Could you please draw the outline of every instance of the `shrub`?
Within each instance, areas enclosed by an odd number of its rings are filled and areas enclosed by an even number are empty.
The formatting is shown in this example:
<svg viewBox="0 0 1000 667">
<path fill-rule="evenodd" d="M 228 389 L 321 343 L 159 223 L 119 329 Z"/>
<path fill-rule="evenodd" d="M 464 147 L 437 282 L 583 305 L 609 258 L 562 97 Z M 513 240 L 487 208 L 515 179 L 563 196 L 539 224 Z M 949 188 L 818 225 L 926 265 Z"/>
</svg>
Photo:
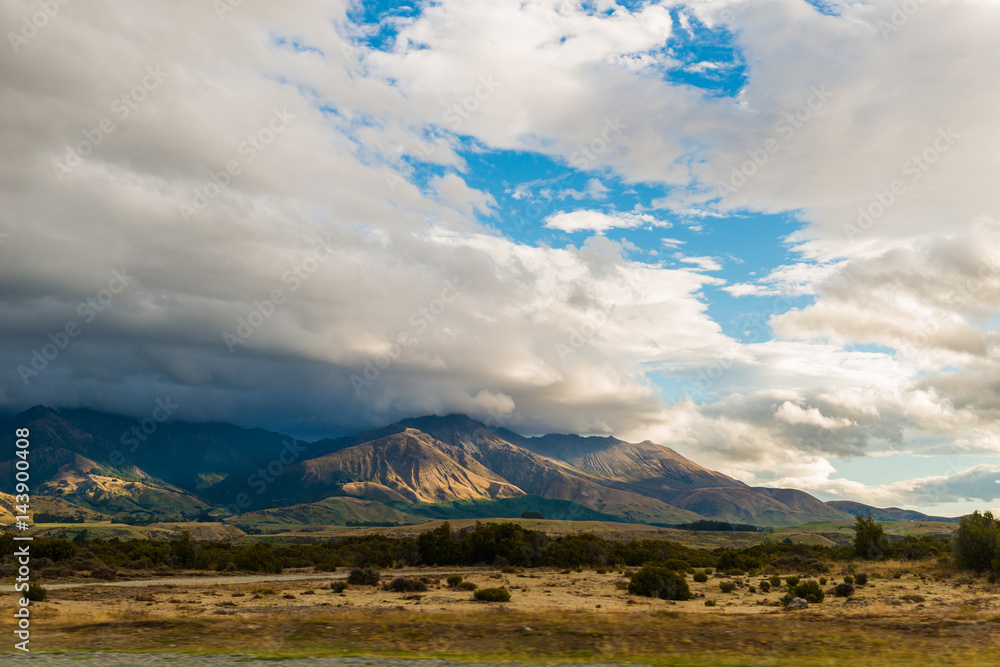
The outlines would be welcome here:
<svg viewBox="0 0 1000 667">
<path fill-rule="evenodd" d="M 855 516 L 855 531 L 854 546 L 856 555 L 860 558 L 871 560 L 884 558 L 889 549 L 889 543 L 884 534 L 883 526 L 872 519 L 870 509 L 866 517 Z"/>
<path fill-rule="evenodd" d="M 597 568 L 596 571 L 596 573 L 602 575 L 607 573 L 607 569 L 603 568 Z"/>
<path fill-rule="evenodd" d="M 474 600 L 482 602 L 508 602 L 511 598 L 510 594 L 505 588 L 501 587 L 502 588 L 487 588 L 476 590 L 474 593 Z"/>
<path fill-rule="evenodd" d="M 347 583 L 352 585 L 373 586 L 378 586 L 380 582 L 380 572 L 371 568 L 356 568 L 352 569 L 347 579 Z"/>
<path fill-rule="evenodd" d="M 341 593 L 348 588 L 348 583 L 345 581 L 335 581 L 330 584 L 331 590 L 336 593 Z"/>
<path fill-rule="evenodd" d="M 384 590 L 398 592 L 422 592 L 427 590 L 427 585 L 419 580 L 403 577 L 397 577 L 384 585 Z"/>
<path fill-rule="evenodd" d="M 477 585 L 470 581 L 463 581 L 456 585 L 457 590 L 467 590 L 472 591 L 477 589 Z"/>
<path fill-rule="evenodd" d="M 677 558 L 672 558 L 663 563 L 664 568 L 680 572 L 685 572 L 691 567 L 688 562 Z"/>
<path fill-rule="evenodd" d="M 627 589 L 630 594 L 651 597 L 657 597 L 668 600 L 689 600 L 692 596 L 685 577 L 665 568 L 648 566 L 643 568 L 638 572 L 632 575 Z"/>
<path fill-rule="evenodd" d="M 997 544 L 1000 537 L 1000 522 L 988 511 L 982 514 L 977 511 L 972 514 L 962 517 L 954 535 L 953 552 L 956 565 L 961 569 L 966 569 L 981 572 L 988 570 L 993 566 L 993 562 L 997 555 Z"/>
<path fill-rule="evenodd" d="M 35 602 L 40 602 L 45 600 L 48 591 L 40 584 L 36 582 L 30 582 L 25 595 L 28 600 Z"/>
<path fill-rule="evenodd" d="M 865 586 L 868 581 L 868 575 L 865 573 L 859 573 L 855 575 L 855 579 L 854 583 L 858 586 Z"/>
<path fill-rule="evenodd" d="M 758 591 L 757 590 L 756 586 L 752 585 L 752 584 L 748 586 L 748 592 L 752 594 L 756 593 Z"/>
<path fill-rule="evenodd" d="M 787 587 L 791 590 L 798 585 L 800 581 L 800 577 L 796 576 L 787 576 L 785 579 Z"/>
<path fill-rule="evenodd" d="M 848 583 L 842 583 L 835 586 L 834 593 L 836 597 L 850 597 L 854 592 L 854 586 Z"/>
<path fill-rule="evenodd" d="M 820 577 L 819 580 L 819 585 L 824 586 L 828 583 L 828 579 L 825 577 Z"/>
<path fill-rule="evenodd" d="M 501 569 L 501 573 L 512 574 L 516 573 L 516 567 L 507 565 L 502 567 Z M 577 570 L 580 571 L 582 570 Z"/>
<path fill-rule="evenodd" d="M 735 582 L 729 581 L 720 581 L 719 586 L 720 590 L 724 593 L 730 593 L 734 591 L 736 586 Z"/>
<path fill-rule="evenodd" d="M 823 601 L 825 594 L 817 581 L 809 580 L 795 585 L 794 590 L 795 596 L 805 599 L 811 603 L 818 603 Z"/>
<path fill-rule="evenodd" d="M 695 572 L 692 579 L 696 582 L 702 583 L 707 582 L 709 576 L 702 572 Z"/>
<path fill-rule="evenodd" d="M 846 575 L 843 579 L 844 584 L 853 585 L 855 580 L 853 576 L 851 575 Z"/>
<path fill-rule="evenodd" d="M 92 571 L 91 576 L 100 579 L 109 581 L 117 579 L 117 574 L 115 570 L 106 566 L 102 566 Z"/>
<path fill-rule="evenodd" d="M 717 605 L 716 600 L 712 599 L 707 599 L 705 602 L 705 606 L 712 607 L 716 606 Z"/>
<path fill-rule="evenodd" d="M 462 575 L 450 575 L 452 576 L 447 577 L 446 581 L 447 585 L 451 587 L 455 587 L 462 583 L 463 579 Z"/>
<path fill-rule="evenodd" d="M 761 581 L 759 585 L 760 589 L 763 593 L 769 593 L 771 588 L 771 582 L 764 580 L 766 581 Z"/>
<path fill-rule="evenodd" d="M 781 585 L 781 577 L 778 575 L 772 575 L 770 578 L 771 587 L 775 588 L 779 588 Z"/>
</svg>

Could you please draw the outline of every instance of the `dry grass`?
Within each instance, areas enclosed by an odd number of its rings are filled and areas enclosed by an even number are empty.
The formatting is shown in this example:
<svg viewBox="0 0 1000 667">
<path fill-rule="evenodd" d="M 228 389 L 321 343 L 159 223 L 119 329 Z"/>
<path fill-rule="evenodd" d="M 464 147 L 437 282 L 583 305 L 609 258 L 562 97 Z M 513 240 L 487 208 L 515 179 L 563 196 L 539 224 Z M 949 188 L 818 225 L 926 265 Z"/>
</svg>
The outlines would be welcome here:
<svg viewBox="0 0 1000 667">
<path fill-rule="evenodd" d="M 256 652 L 279 655 L 340 655 L 349 654 L 452 655 L 501 659 L 607 659 L 692 665 L 866 665 L 995 664 L 1000 642 L 1000 600 L 997 586 L 961 575 L 935 581 L 935 566 L 930 566 L 924 580 L 912 572 L 894 580 L 892 573 L 914 568 L 912 563 L 886 563 L 856 568 L 878 576 L 850 600 L 832 598 L 803 612 L 785 612 L 776 604 L 786 587 L 768 593 L 750 593 L 748 587 L 763 577 L 736 577 L 736 592 L 722 593 L 714 576 L 704 583 L 689 582 L 696 599 L 675 603 L 630 596 L 618 587 L 625 579 L 617 572 L 530 570 L 506 574 L 483 568 L 465 576 L 479 586 L 508 587 L 513 601 L 503 604 L 475 603 L 470 592 L 452 589 L 444 582 L 450 570 L 430 569 L 385 572 L 385 577 L 428 575 L 428 591 L 413 597 L 375 587 L 350 587 L 342 595 L 329 590 L 329 581 L 284 581 L 267 584 L 54 589 L 46 602 L 32 606 L 34 637 L 43 648 L 131 651 Z M 0 633 L 12 630 L 6 617 L 0 623 Z M 829 587 L 843 575 L 831 571 Z M 916 594 L 924 603 L 905 599 Z"/>
</svg>

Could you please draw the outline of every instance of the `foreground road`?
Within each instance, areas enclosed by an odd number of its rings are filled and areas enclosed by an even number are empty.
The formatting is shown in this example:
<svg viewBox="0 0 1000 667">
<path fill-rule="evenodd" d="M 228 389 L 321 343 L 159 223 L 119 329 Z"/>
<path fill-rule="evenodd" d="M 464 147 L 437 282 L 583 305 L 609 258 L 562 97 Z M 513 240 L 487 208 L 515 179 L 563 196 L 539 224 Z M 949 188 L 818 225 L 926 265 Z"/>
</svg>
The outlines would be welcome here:
<svg viewBox="0 0 1000 667">
<path fill-rule="evenodd" d="M 85 653 L 81 652 L 56 655 L 34 654 L 13 656 L 9 653 L 0 653 L 0 663 L 7 664 L 23 663 L 43 667 L 79 667 L 86 664 L 114 667 L 130 667 L 134 665 L 181 665 L 185 667 L 230 667 L 235 664 L 275 665 L 274 660 L 258 660 L 246 654 L 204 656 L 167 653 L 154 654 Z M 445 660 L 412 660 L 371 657 L 347 657 L 343 658 L 299 658 L 279 661 L 283 667 L 356 667 L 373 666 L 384 667 L 539 667 L 540 663 L 506 663 L 456 662 Z M 560 667 L 567 667 L 577 664 L 593 667 L 621 667 L 626 663 L 577 663 L 559 662 Z"/>
</svg>

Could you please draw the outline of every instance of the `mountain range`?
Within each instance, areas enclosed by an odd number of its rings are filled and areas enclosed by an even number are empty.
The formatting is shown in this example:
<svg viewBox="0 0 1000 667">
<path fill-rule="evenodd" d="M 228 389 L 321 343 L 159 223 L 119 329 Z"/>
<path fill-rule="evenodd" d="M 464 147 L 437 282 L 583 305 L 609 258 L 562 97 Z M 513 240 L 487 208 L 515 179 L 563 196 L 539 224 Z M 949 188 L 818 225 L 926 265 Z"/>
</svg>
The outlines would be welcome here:
<svg viewBox="0 0 1000 667">
<path fill-rule="evenodd" d="M 557 434 L 528 438 L 505 429 L 493 429 L 464 415 L 430 416 L 403 420 L 383 428 L 346 437 L 308 442 L 261 429 L 244 429 L 231 424 L 143 421 L 85 409 L 56 410 L 38 405 L 0 424 L 6 439 L 17 428 L 30 428 L 32 498 L 58 516 L 73 513 L 135 521 L 213 519 L 259 524 L 420 523 L 432 518 L 521 516 L 522 512 L 537 512 L 550 519 L 619 521 L 671 525 L 707 519 L 766 526 L 796 525 L 812 521 L 848 520 L 870 511 L 877 520 L 954 520 L 896 508 L 879 509 L 851 501 L 824 502 L 800 490 L 754 487 L 690 461 L 668 447 L 648 441 L 633 444 L 616 438 Z M 0 492 L 13 493 L 15 452 L 12 440 L 0 456 Z"/>
</svg>

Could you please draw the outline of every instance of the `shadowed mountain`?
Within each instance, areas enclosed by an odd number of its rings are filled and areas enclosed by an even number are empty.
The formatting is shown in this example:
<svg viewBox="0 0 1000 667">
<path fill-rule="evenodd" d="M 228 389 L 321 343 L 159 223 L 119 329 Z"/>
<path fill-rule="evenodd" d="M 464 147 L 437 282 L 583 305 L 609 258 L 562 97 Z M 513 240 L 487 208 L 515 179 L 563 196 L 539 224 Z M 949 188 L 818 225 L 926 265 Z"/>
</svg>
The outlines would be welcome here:
<svg viewBox="0 0 1000 667">
<path fill-rule="evenodd" d="M 897 508 L 878 508 L 853 501 L 828 501 L 825 503 L 839 511 L 844 512 L 852 516 L 866 516 L 870 510 L 873 519 L 877 521 L 926 521 L 958 523 L 961 517 L 944 517 L 927 515 L 917 511 Z"/>
</svg>

